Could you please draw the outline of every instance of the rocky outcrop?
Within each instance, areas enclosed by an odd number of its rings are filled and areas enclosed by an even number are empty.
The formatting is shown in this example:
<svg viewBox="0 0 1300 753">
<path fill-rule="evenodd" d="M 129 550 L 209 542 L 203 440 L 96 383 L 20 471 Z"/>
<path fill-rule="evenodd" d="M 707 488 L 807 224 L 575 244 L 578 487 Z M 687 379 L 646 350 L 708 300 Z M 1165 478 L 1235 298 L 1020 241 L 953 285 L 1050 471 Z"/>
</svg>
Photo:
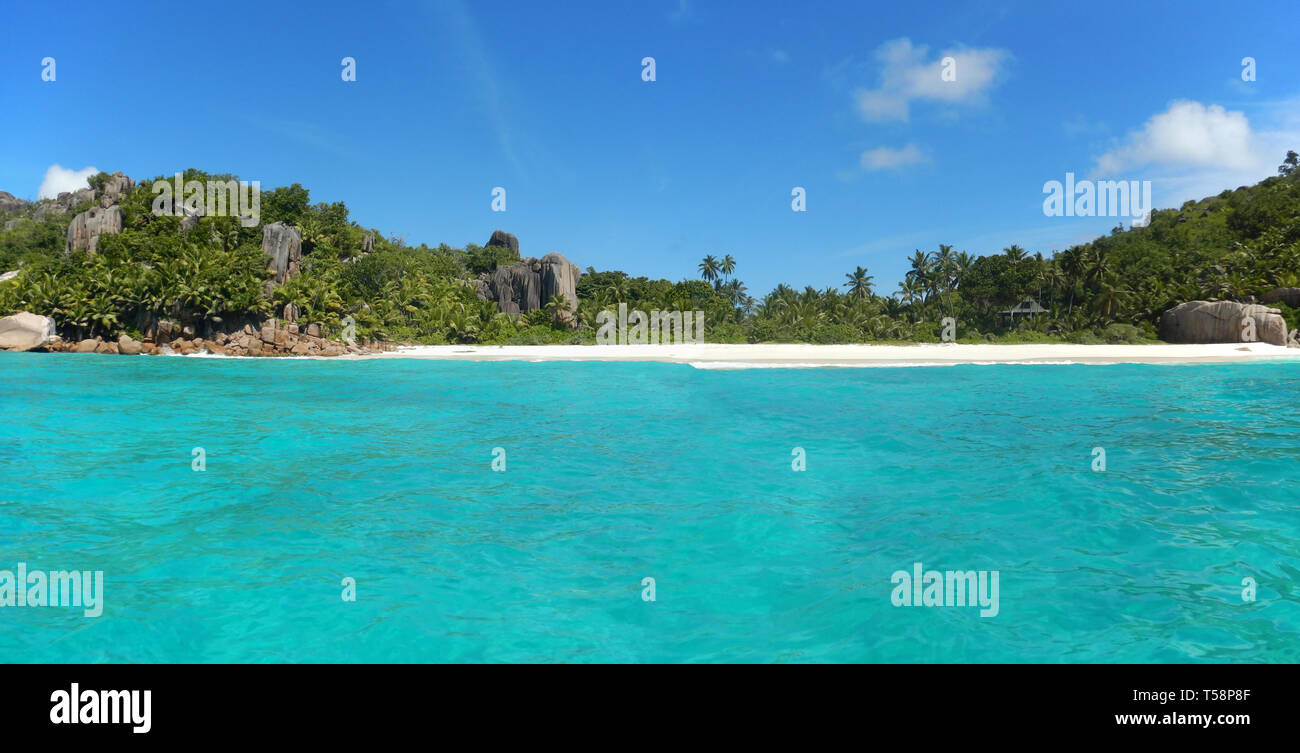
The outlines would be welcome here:
<svg viewBox="0 0 1300 753">
<path fill-rule="evenodd" d="M 0 318 L 0 350 L 19 351 L 26 351 L 45 347 L 58 340 L 54 321 L 51 317 L 37 315 L 27 312 L 21 312 L 13 315 Z"/>
<path fill-rule="evenodd" d="M 135 186 L 134 181 L 119 171 L 113 173 L 111 178 L 104 185 L 99 197 L 99 207 L 106 208 L 118 204 L 123 196 Z"/>
<path fill-rule="evenodd" d="M 62 192 L 55 199 L 39 201 L 33 213 L 33 219 L 39 222 L 49 214 L 65 214 L 74 207 L 87 202 L 93 202 L 95 198 L 95 192 L 88 187 L 74 192 Z"/>
<path fill-rule="evenodd" d="M 198 354 L 203 353 L 234 356 L 303 356 L 328 357 L 377 353 L 392 349 L 392 345 L 374 341 L 347 343 L 325 337 L 324 328 L 315 322 L 304 327 L 272 318 L 259 325 L 249 324 L 230 332 L 219 332 L 208 337 L 198 337 L 192 327 L 183 327 L 168 320 L 159 320 L 144 335 L 143 341 L 137 341 L 124 334 L 112 342 L 96 337 L 70 343 L 56 338 L 45 346 L 45 350 L 80 353 L 136 355 Z"/>
<path fill-rule="evenodd" d="M 361 252 L 364 254 L 372 253 L 375 249 L 375 237 L 373 233 L 367 233 L 363 236 L 362 243 L 362 247 Z"/>
<path fill-rule="evenodd" d="M 142 344 L 125 334 L 122 334 L 117 341 L 117 352 L 124 355 L 139 355 L 142 351 Z"/>
<path fill-rule="evenodd" d="M 190 207 L 182 207 L 183 215 L 181 219 L 180 228 L 181 232 L 187 232 L 198 226 L 200 220 L 204 215 L 199 209 Z"/>
<path fill-rule="evenodd" d="M 518 314 L 536 309 L 541 307 L 541 270 L 539 261 L 530 257 L 513 265 L 507 266 L 499 266 L 491 276 L 489 282 L 490 298 L 496 301 L 501 312 L 508 314 Z"/>
<path fill-rule="evenodd" d="M 1262 303 L 1275 303 L 1280 302 L 1292 308 L 1300 308 L 1300 288 L 1292 287 L 1278 288 L 1269 291 L 1263 294 L 1260 299 Z"/>
<path fill-rule="evenodd" d="M 1178 305 L 1162 314 L 1160 324 L 1160 337 L 1169 343 L 1232 343 L 1243 342 L 1244 320 L 1247 315 L 1255 320 L 1255 341 L 1286 346 L 1288 339 L 1287 325 L 1279 310 L 1256 304 L 1246 304 L 1228 301 L 1192 301 Z"/>
<path fill-rule="evenodd" d="M 507 248 L 517 253 L 519 252 L 519 243 L 517 237 L 514 235 L 498 229 L 494 231 L 485 246 L 497 246 Z"/>
<path fill-rule="evenodd" d="M 545 307 L 557 293 L 567 299 L 572 310 L 577 308 L 576 284 L 581 276 L 580 269 L 561 254 L 551 253 L 539 259 L 528 257 L 513 265 L 499 266 L 495 272 L 485 278 L 481 277 L 476 283 L 480 295 L 486 299 L 496 301 L 501 312 L 509 314 L 519 314 Z M 563 322 L 572 322 L 571 316 L 563 315 L 558 318 Z"/>
<path fill-rule="evenodd" d="M 14 229 L 20 225 L 22 221 L 21 219 L 17 219 L 6 221 L 4 225 L 4 231 L 8 232 Z"/>
<path fill-rule="evenodd" d="M 202 347 L 213 353 L 236 356 L 328 356 L 355 355 L 386 350 L 389 346 L 371 341 L 363 344 L 348 344 L 324 338 L 322 328 L 316 323 L 309 324 L 305 329 L 296 324 L 271 319 L 264 322 L 260 328 L 247 324 L 242 330 L 229 334 L 222 333 L 207 341 L 177 341 L 167 344 L 175 352 L 187 353 L 191 349 Z"/>
<path fill-rule="evenodd" d="M 300 234 L 296 229 L 281 222 L 277 222 L 264 226 L 262 248 L 269 258 L 268 266 L 274 272 L 273 281 L 278 284 L 283 283 L 298 273 L 302 255 L 302 247 Z"/>
<path fill-rule="evenodd" d="M 12 195 L 4 191 L 0 191 L 0 213 L 19 211 L 23 209 L 27 206 L 27 202 Z"/>
<path fill-rule="evenodd" d="M 19 270 L 7 271 L 9 272 L 0 273 L 0 282 L 5 282 L 15 278 L 19 275 L 20 271 Z"/>
<path fill-rule="evenodd" d="M 543 305 L 552 300 L 555 295 L 561 295 L 569 302 L 570 310 L 576 311 L 578 300 L 576 293 L 576 285 L 581 275 L 580 269 L 575 265 L 569 262 L 562 254 L 551 253 L 542 257 L 540 261 L 542 268 L 542 285 Z"/>
<path fill-rule="evenodd" d="M 97 206 L 75 216 L 68 228 L 66 250 L 70 252 L 79 249 L 84 249 L 93 254 L 97 249 L 98 238 L 102 235 L 121 233 L 123 226 L 123 215 L 120 207 L 114 206 L 105 208 Z"/>
</svg>

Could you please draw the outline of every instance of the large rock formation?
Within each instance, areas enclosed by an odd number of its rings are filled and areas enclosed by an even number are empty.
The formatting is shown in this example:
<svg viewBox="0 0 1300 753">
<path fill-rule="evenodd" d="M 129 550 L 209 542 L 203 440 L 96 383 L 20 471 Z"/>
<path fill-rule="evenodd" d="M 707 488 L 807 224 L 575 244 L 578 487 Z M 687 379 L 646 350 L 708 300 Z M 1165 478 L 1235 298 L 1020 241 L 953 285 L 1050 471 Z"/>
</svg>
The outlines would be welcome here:
<svg viewBox="0 0 1300 753">
<path fill-rule="evenodd" d="M 99 197 L 99 205 L 104 208 L 118 204 L 125 193 L 134 188 L 134 181 L 119 171 L 113 173 L 111 178 L 105 184 Z"/>
<path fill-rule="evenodd" d="M 1256 304 L 1245 304 L 1228 301 L 1191 301 L 1179 305 L 1161 314 L 1160 337 L 1167 342 L 1178 343 L 1232 343 L 1243 342 L 1243 321 L 1246 316 L 1254 317 L 1256 341 L 1278 345 L 1286 345 L 1288 338 L 1287 326 L 1279 310 Z"/>
<path fill-rule="evenodd" d="M 1289 287 L 1287 288 L 1277 288 L 1267 292 L 1262 295 L 1260 300 L 1264 303 L 1271 303 L 1280 302 L 1292 308 L 1300 308 L 1300 288 Z"/>
<path fill-rule="evenodd" d="M 95 191 L 89 187 L 73 192 L 62 192 L 56 198 L 39 201 L 33 213 L 33 219 L 39 222 L 49 214 L 65 214 L 73 207 L 86 202 L 93 202 L 95 198 Z"/>
<path fill-rule="evenodd" d="M 269 258 L 268 266 L 274 273 L 273 282 L 282 284 L 298 273 L 302 254 L 301 238 L 298 230 L 281 222 L 277 222 L 264 226 L 262 248 Z"/>
<path fill-rule="evenodd" d="M 52 318 L 24 312 L 0 318 L 0 350 L 25 351 L 42 347 L 56 340 L 55 323 Z"/>
<path fill-rule="evenodd" d="M 27 206 L 27 202 L 12 195 L 7 192 L 0 191 L 0 213 L 11 212 L 21 210 Z"/>
<path fill-rule="evenodd" d="M 119 234 L 123 228 L 123 215 L 120 207 L 114 206 L 105 208 L 97 206 L 75 216 L 68 228 L 66 250 L 70 252 L 77 249 L 85 249 L 92 254 L 96 252 L 98 238 L 105 234 Z"/>
<path fill-rule="evenodd" d="M 517 253 L 519 250 L 519 243 L 517 237 L 514 235 L 498 229 L 494 231 L 485 246 L 497 246 L 507 248 Z"/>
<path fill-rule="evenodd" d="M 571 263 L 561 253 L 551 253 L 542 257 L 540 261 L 542 268 L 542 284 L 543 306 L 556 295 L 562 295 L 568 300 L 570 309 L 576 311 L 578 300 L 576 293 L 576 284 L 581 276 L 581 272 L 578 266 Z"/>
<path fill-rule="evenodd" d="M 497 302 L 500 311 L 509 314 L 518 314 L 542 308 L 557 294 L 566 297 L 572 310 L 577 308 L 576 284 L 581 275 L 580 269 L 561 254 L 551 252 L 540 259 L 528 257 L 511 266 L 500 265 L 486 281 L 486 291 L 480 285 L 480 295 Z M 560 316 L 561 321 L 571 321 L 570 317 Z"/>
<path fill-rule="evenodd" d="M 518 314 L 536 309 L 541 307 L 541 286 L 540 263 L 531 257 L 509 266 L 499 266 L 491 276 L 489 282 L 489 290 L 490 298 L 496 301 L 501 312 L 508 314 Z"/>
</svg>

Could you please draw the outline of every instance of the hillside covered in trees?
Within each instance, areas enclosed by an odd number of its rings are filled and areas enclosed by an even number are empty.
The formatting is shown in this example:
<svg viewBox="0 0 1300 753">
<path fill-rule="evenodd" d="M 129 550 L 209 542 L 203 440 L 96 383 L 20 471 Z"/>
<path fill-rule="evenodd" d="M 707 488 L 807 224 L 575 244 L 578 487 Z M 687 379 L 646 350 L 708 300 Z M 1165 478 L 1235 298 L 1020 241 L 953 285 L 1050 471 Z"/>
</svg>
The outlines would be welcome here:
<svg viewBox="0 0 1300 753">
<path fill-rule="evenodd" d="M 260 223 L 246 228 L 237 217 L 156 215 L 150 179 L 124 190 L 113 206 L 120 207 L 121 231 L 100 234 L 92 249 L 71 247 L 68 229 L 114 178 L 102 173 L 91 180 L 91 191 L 31 204 L 0 193 L 0 274 L 0 316 L 25 311 L 52 317 L 64 338 L 144 336 L 152 323 L 164 318 L 199 332 L 271 318 L 293 305 L 301 321 L 317 323 L 328 336 L 352 321 L 359 338 L 408 343 L 594 343 L 597 314 L 624 301 L 633 310 L 704 310 L 707 342 L 828 342 L 937 341 L 944 316 L 956 319 L 960 341 L 1136 342 L 1154 339 L 1160 313 L 1186 300 L 1253 301 L 1273 288 L 1300 287 L 1300 174 L 1292 151 L 1276 177 L 1172 209 L 1154 210 L 1147 226 L 1124 229 L 1048 256 L 1027 253 L 1016 245 L 982 257 L 946 245 L 910 254 L 911 269 L 894 291 L 879 291 L 869 270 L 857 267 L 840 288 L 796 290 L 783 284 L 756 300 L 737 275 L 736 249 L 722 250 L 699 263 L 699 279 L 657 280 L 588 267 L 576 284 L 577 307 L 560 295 L 523 314 L 504 313 L 481 294 L 483 278 L 519 260 L 518 250 L 502 246 L 413 246 L 352 221 L 345 203 L 312 203 L 307 189 L 297 184 L 262 192 Z M 294 229 L 301 241 L 301 264 L 292 277 L 276 284 L 263 247 L 264 227 L 274 222 Z M 1012 318 L 1003 314 L 1029 296 L 1047 312 Z M 212 181 L 234 178 L 190 170 L 184 180 Z M 1294 309 L 1274 302 L 1291 328 L 1299 324 Z"/>
</svg>

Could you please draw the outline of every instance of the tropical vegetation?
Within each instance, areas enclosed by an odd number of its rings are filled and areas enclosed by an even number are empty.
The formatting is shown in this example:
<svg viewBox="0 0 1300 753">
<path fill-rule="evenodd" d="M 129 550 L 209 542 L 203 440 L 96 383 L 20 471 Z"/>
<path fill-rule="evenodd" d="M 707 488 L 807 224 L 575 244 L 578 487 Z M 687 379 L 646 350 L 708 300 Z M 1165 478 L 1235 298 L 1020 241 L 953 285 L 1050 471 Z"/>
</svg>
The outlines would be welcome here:
<svg viewBox="0 0 1300 753">
<path fill-rule="evenodd" d="M 874 342 L 938 340 L 944 318 L 955 319 L 960 341 L 1140 342 L 1154 339 L 1160 313 L 1187 299 L 1251 301 L 1272 288 L 1300 286 L 1300 158 L 1290 151 L 1275 177 L 1179 207 L 1153 211 L 1144 226 L 1115 227 L 1109 235 L 1044 256 L 1014 245 L 984 256 L 946 246 L 911 252 L 908 271 L 893 291 L 883 291 L 869 270 L 860 265 L 845 274 L 841 287 L 795 289 L 782 283 L 758 300 L 750 295 L 731 252 L 707 255 L 697 267 L 698 278 L 673 282 L 588 267 L 577 285 L 578 305 L 569 318 L 570 301 L 558 295 L 537 311 L 508 316 L 477 294 L 474 278 L 518 259 L 518 253 L 503 247 L 411 245 L 351 220 L 344 202 L 312 203 L 307 189 L 298 184 L 262 192 L 262 223 L 283 222 L 299 229 L 304 250 L 301 272 L 282 285 L 271 285 L 259 227 L 246 228 L 232 217 L 204 217 L 185 230 L 179 217 L 154 215 L 148 179 L 123 197 L 124 231 L 99 238 L 97 253 L 65 252 L 68 224 L 87 204 L 66 213 L 40 212 L 38 203 L 0 217 L 13 228 L 0 233 L 0 271 L 18 269 L 16 278 L 0 283 L 0 316 L 22 310 L 53 316 L 65 337 L 139 335 L 149 319 L 168 318 L 202 332 L 230 322 L 258 321 L 294 304 L 301 318 L 336 332 L 350 317 L 360 337 L 414 343 L 593 343 L 597 313 L 624 303 L 637 310 L 704 310 L 707 342 Z M 1046 308 L 1046 313 L 1009 318 L 1005 313 L 1029 296 Z M 184 180 L 227 180 L 235 177 L 189 170 Z M 1281 307 L 1292 328 L 1300 324 L 1294 310 Z M 101 173 L 90 181 L 99 186 L 109 177 Z"/>
</svg>

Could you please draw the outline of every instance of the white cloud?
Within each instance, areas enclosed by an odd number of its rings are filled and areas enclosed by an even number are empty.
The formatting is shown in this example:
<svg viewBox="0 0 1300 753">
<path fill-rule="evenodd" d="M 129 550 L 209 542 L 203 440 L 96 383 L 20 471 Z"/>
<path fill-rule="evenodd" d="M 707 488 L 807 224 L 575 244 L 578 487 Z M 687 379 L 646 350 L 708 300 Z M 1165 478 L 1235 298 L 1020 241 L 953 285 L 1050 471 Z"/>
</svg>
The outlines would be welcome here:
<svg viewBox="0 0 1300 753">
<path fill-rule="evenodd" d="M 1264 164 L 1257 139 L 1245 114 L 1240 111 L 1229 111 L 1218 105 L 1207 106 L 1195 101 L 1180 100 L 1174 102 L 1164 111 L 1150 118 L 1141 130 L 1129 133 L 1124 143 L 1097 158 L 1095 172 L 1099 175 L 1114 175 L 1122 170 L 1150 165 L 1207 168 L 1235 171 L 1258 169 Z"/>
<path fill-rule="evenodd" d="M 994 48 L 973 48 L 961 47 L 945 50 L 933 58 L 928 57 L 928 45 L 915 45 L 906 37 L 883 43 L 875 52 L 876 59 L 883 65 L 878 89 L 856 89 L 854 95 L 860 115 L 868 121 L 908 120 L 912 101 L 931 101 L 954 105 L 972 105 L 985 103 L 987 92 L 1000 77 L 1010 56 L 1007 51 Z M 953 59 L 953 80 L 943 81 L 943 60 L 946 56 Z"/>
<path fill-rule="evenodd" d="M 65 169 L 56 163 L 48 168 L 38 192 L 38 199 L 56 199 L 59 193 L 70 192 L 90 187 L 86 179 L 99 173 L 100 169 L 93 167 L 87 167 L 80 170 Z"/>
<path fill-rule="evenodd" d="M 1150 179 L 1155 208 L 1176 208 L 1186 201 L 1199 199 L 1242 186 L 1248 186 L 1273 175 L 1287 151 L 1300 145 L 1300 98 L 1253 104 L 1251 119 L 1243 112 L 1191 101 L 1178 101 L 1148 120 L 1141 129 L 1130 133 L 1119 145 L 1099 157 L 1091 178 Z"/>
<path fill-rule="evenodd" d="M 861 156 L 861 164 L 864 169 L 869 170 L 897 169 L 908 165 L 928 162 L 929 160 L 915 144 L 910 144 L 900 149 L 894 149 L 887 147 L 881 147 L 863 152 Z"/>
</svg>

